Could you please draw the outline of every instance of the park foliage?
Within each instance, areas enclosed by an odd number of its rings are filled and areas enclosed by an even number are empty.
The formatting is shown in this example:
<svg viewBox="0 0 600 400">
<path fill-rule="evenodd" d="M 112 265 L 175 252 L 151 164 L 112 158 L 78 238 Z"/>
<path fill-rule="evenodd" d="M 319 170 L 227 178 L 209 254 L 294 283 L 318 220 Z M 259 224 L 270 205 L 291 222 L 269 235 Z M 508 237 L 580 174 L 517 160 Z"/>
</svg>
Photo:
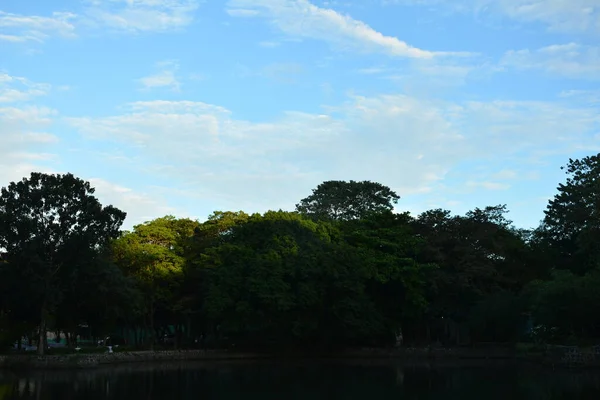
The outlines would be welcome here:
<svg viewBox="0 0 600 400">
<path fill-rule="evenodd" d="M 242 211 L 216 211 L 203 222 L 166 216 L 135 226 L 132 231 L 119 231 L 126 214 L 115 207 L 100 205 L 90 184 L 70 174 L 54 175 L 35 173 L 2 189 L 0 196 L 0 339 L 4 347 L 21 337 L 37 332 L 37 341 L 44 343 L 47 331 L 63 332 L 73 347 L 78 337 L 128 336 L 131 345 L 149 348 L 164 342 L 165 335 L 171 338 L 170 345 L 178 347 L 206 346 L 261 350 L 329 350 L 360 346 L 383 347 L 397 345 L 400 335 L 404 343 L 457 345 L 478 342 L 587 342 L 600 338 L 600 155 L 570 161 L 566 167 L 567 179 L 547 206 L 541 226 L 531 230 L 517 229 L 508 218 L 506 205 L 486 206 L 457 216 L 444 209 L 430 210 L 415 216 L 395 210 L 400 197 L 388 187 L 371 181 L 325 181 L 291 210 L 248 215 Z"/>
</svg>

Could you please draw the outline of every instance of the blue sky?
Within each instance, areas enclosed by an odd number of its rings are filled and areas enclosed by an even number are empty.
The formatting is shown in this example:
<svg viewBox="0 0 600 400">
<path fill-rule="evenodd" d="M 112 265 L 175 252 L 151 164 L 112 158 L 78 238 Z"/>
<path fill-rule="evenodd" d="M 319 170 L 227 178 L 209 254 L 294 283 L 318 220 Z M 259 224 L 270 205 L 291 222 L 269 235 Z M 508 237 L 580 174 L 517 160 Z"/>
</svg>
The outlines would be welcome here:
<svg viewBox="0 0 600 400">
<path fill-rule="evenodd" d="M 444 208 L 460 214 L 476 207 L 506 203 L 517 227 L 536 227 L 549 200 L 565 177 L 560 167 L 570 159 L 600 152 L 600 5 L 597 0 L 376 0 L 347 1 L 265 0 L 202 1 L 198 0 L 3 0 L 0 6 L 0 187 L 35 171 L 73 173 L 93 183 L 98 197 L 129 212 L 125 227 L 168 214 L 203 219 L 215 210 L 261 211 L 291 208 L 324 180 L 374 180 L 390 186 L 402 197 L 397 208 L 417 213 L 432 208 Z"/>
</svg>

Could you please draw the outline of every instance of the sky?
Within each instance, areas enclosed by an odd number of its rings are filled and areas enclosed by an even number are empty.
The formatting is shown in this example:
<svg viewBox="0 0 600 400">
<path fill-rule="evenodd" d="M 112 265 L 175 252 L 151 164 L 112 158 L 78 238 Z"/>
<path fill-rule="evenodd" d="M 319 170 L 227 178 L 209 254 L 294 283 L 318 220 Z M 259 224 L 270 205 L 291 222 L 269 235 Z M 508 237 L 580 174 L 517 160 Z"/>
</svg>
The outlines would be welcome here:
<svg viewBox="0 0 600 400">
<path fill-rule="evenodd" d="M 124 228 L 168 214 L 203 220 L 215 210 L 262 212 L 272 209 L 290 210 L 324 180 L 372 180 L 388 186 L 401 195 L 396 210 L 417 213 L 439 207 L 460 215 L 477 207 L 506 203 L 516 227 L 537 227 L 549 199 L 566 177 L 561 168 L 570 159 L 600 153 L 600 0 L 385 0 L 322 1 L 295 0 L 0 0 L 0 187 L 36 172 L 71 173 L 91 182 L 103 204 L 112 204 L 129 213 Z"/>
</svg>

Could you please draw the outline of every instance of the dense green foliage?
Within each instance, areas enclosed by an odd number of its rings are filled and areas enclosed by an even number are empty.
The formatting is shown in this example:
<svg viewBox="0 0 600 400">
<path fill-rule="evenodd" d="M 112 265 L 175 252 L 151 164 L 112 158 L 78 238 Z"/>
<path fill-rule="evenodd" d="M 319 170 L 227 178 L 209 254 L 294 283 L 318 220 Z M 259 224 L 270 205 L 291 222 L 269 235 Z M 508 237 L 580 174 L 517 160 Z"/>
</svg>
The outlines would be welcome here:
<svg viewBox="0 0 600 400">
<path fill-rule="evenodd" d="M 311 195 L 303 199 L 296 206 L 297 211 L 309 217 L 318 219 L 343 220 L 361 219 L 372 213 L 378 213 L 392 210 L 400 197 L 389 188 L 379 183 L 367 181 L 358 182 L 354 181 L 325 181 L 312 191 Z"/>
<path fill-rule="evenodd" d="M 32 173 L 30 177 L 2 189 L 0 195 L 0 248 L 6 249 L 5 260 L 1 270 L 3 299 L 2 307 L 5 318 L 23 324 L 33 324 L 37 322 L 44 333 L 50 318 L 67 320 L 71 317 L 62 314 L 66 307 L 90 311 L 95 310 L 95 317 L 111 310 L 108 305 L 99 303 L 97 295 L 87 291 L 87 285 L 99 286 L 93 290 L 111 297 L 110 291 L 117 286 L 105 285 L 99 278 L 111 273 L 110 261 L 102 256 L 102 251 L 117 234 L 126 214 L 111 206 L 103 207 L 93 195 L 94 191 L 89 184 L 71 175 L 51 175 Z M 113 267 L 112 272 L 120 276 L 119 270 Z M 45 335 L 40 334 L 40 341 L 44 342 Z M 41 354 L 44 346 L 39 346 Z"/>
<path fill-rule="evenodd" d="M 401 343 L 454 345 L 476 342 L 512 342 L 522 340 L 545 342 L 589 341 L 600 337 L 600 233 L 600 155 L 570 161 L 566 169 L 569 176 L 547 208 L 544 222 L 534 231 L 517 230 L 506 217 L 506 205 L 477 208 L 461 216 L 439 208 L 414 216 L 393 211 L 399 195 L 380 183 L 328 181 L 320 185 L 291 212 L 275 211 L 250 215 L 243 212 L 215 212 L 204 223 L 167 216 L 134 227 L 133 231 L 117 233 L 125 214 L 112 207 L 101 207 L 88 184 L 71 176 L 35 174 L 4 189 L 0 198 L 0 247 L 6 251 L 0 264 L 0 340 L 10 343 L 22 335 L 40 331 L 39 326 L 66 333 L 72 345 L 77 335 L 101 338 L 109 334 L 127 336 L 131 345 L 150 347 L 167 342 L 174 346 L 229 346 L 263 350 L 332 349 L 354 346 L 389 346 Z"/>
</svg>

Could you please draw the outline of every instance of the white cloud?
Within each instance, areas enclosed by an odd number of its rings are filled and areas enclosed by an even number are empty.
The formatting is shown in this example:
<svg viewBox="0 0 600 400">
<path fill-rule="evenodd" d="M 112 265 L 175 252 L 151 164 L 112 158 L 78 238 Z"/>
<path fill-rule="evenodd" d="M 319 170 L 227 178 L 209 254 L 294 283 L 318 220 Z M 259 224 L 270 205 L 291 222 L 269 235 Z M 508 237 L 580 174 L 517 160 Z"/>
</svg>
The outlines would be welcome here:
<svg viewBox="0 0 600 400">
<path fill-rule="evenodd" d="M 0 139 L 2 143 L 0 147 L 0 186 L 19 180 L 33 171 L 52 172 L 54 162 L 56 158 L 55 154 L 51 152 L 52 146 L 58 142 L 58 137 L 44 131 L 52 124 L 52 117 L 57 113 L 50 108 L 27 105 L 20 105 L 8 104 L 0 107 Z M 23 78 L 12 77 L 3 73 L 0 77 L 0 99 L 5 103 L 20 102 L 27 99 L 30 94 L 13 88 L 12 85 L 25 83 L 33 88 L 37 85 Z"/>
<path fill-rule="evenodd" d="M 226 11 L 230 16 L 235 17 L 252 17 L 258 15 L 258 11 L 257 10 L 247 9 L 227 9 Z"/>
<path fill-rule="evenodd" d="M 477 80 L 488 77 L 493 73 L 501 69 L 485 60 L 481 56 L 474 54 L 470 57 L 450 58 L 412 59 L 402 66 L 392 66 L 378 65 L 365 68 L 360 68 L 356 72 L 363 75 L 370 75 L 390 80 L 403 85 L 404 91 L 409 89 L 415 92 L 420 92 L 424 88 L 429 87 L 433 88 L 434 93 L 438 88 L 443 87 L 461 85 L 472 79 Z"/>
<path fill-rule="evenodd" d="M 600 90 L 583 90 L 577 89 L 576 91 L 575 89 L 562 91 L 559 95 L 559 97 L 568 99 L 572 102 L 577 103 L 581 103 L 587 105 L 595 105 L 600 104 Z"/>
<path fill-rule="evenodd" d="M 379 74 L 387 72 L 389 72 L 389 69 L 381 67 L 370 67 L 366 68 L 362 68 L 356 71 L 360 74 L 367 75 L 372 75 Z"/>
<path fill-rule="evenodd" d="M 158 72 L 154 74 L 139 79 L 139 81 L 145 89 L 148 89 L 160 87 L 169 87 L 173 90 L 178 91 L 181 85 L 175 74 L 179 67 L 178 63 L 173 61 L 165 61 L 157 64 Z"/>
<path fill-rule="evenodd" d="M 503 169 L 493 175 L 493 178 L 499 180 L 509 180 L 516 179 L 518 176 L 518 172 L 510 169 Z"/>
<path fill-rule="evenodd" d="M 199 191 L 223 208 L 259 211 L 269 208 L 290 208 L 320 182 L 330 179 L 376 180 L 392 187 L 405 197 L 403 204 L 410 204 L 410 197 L 448 195 L 444 182 L 447 173 L 469 160 L 504 160 L 538 152 L 567 154 L 583 144 L 600 143 L 592 137 L 600 121 L 596 108 L 571 108 L 564 104 L 545 102 L 468 102 L 460 104 L 428 101 L 403 95 L 372 97 L 352 96 L 342 105 L 327 108 L 324 115 L 288 112 L 275 121 L 259 123 L 235 119 L 231 112 L 221 107 L 195 102 L 158 101 L 131 103 L 124 114 L 97 118 L 72 118 L 67 121 L 90 138 L 112 142 L 144 162 L 149 176 L 165 178 L 192 191 Z M 507 170 L 494 177 L 473 180 L 468 184 L 472 189 L 499 190 L 507 188 L 500 180 L 512 176 Z"/>
<path fill-rule="evenodd" d="M 74 13 L 59 12 L 55 12 L 50 16 L 24 15 L 17 14 L 0 11 L 0 41 L 17 42 L 22 42 L 33 41 L 42 42 L 49 37 L 54 36 L 71 37 L 75 36 L 75 26 L 72 21 L 77 17 Z"/>
<path fill-rule="evenodd" d="M 86 0 L 89 6 L 86 11 L 87 16 L 91 18 L 103 27 L 108 27 L 119 31 L 134 32 L 162 32 L 180 28 L 190 24 L 199 5 L 199 0 Z"/>
<path fill-rule="evenodd" d="M 331 118 L 300 113 L 289 113 L 283 117 L 283 122 L 256 124 L 232 119 L 229 111 L 221 107 L 198 102 L 184 101 L 149 101 L 131 103 L 127 114 L 99 119 L 81 118 L 71 118 L 66 120 L 91 138 L 114 140 L 120 143 L 133 144 L 151 152 L 161 153 L 160 158 L 165 161 L 175 160 L 187 163 L 198 162 L 208 163 L 211 158 L 219 159 L 225 156 L 231 163 L 246 156 L 259 155 L 286 148 L 295 148 L 307 134 L 302 131 L 313 123 L 324 130 L 313 130 L 315 140 L 319 140 L 319 135 L 326 130 L 327 124 L 334 124 Z M 287 135 L 280 135 L 282 127 L 288 128 Z"/>
<path fill-rule="evenodd" d="M 396 57 L 422 58 L 426 59 L 439 55 L 456 55 L 460 53 L 445 53 L 428 51 L 414 47 L 395 37 L 382 34 L 361 21 L 354 19 L 350 16 L 341 14 L 332 9 L 319 7 L 306 0 L 230 0 L 228 4 L 231 10 L 245 9 L 244 16 L 249 16 L 248 11 L 254 11 L 256 16 L 267 18 L 276 28 L 293 37 L 315 39 L 324 41 L 341 48 L 352 48 L 359 51 L 385 54 Z M 240 12 L 233 12 L 234 17 Z"/>
<path fill-rule="evenodd" d="M 169 206 L 165 200 L 160 198 L 154 193 L 145 193 L 134 190 L 130 188 L 113 183 L 101 178 L 92 178 L 87 179 L 96 190 L 95 195 L 103 205 L 112 205 L 127 213 L 127 217 L 121 229 L 131 230 L 133 226 L 166 215 L 176 215 L 181 214 L 176 208 Z"/>
<path fill-rule="evenodd" d="M 510 184 L 488 181 L 476 182 L 472 181 L 468 181 L 466 184 L 467 187 L 476 188 L 483 188 L 487 190 L 507 190 L 510 188 Z"/>
<path fill-rule="evenodd" d="M 572 0 L 568 1 L 562 0 L 384 0 L 383 3 L 391 3 L 426 6 L 440 6 L 458 12 L 475 14 L 479 19 L 495 15 L 526 23 L 544 23 L 550 31 L 579 33 L 584 32 L 596 33 L 600 32 L 600 3 L 596 0 Z"/>
<path fill-rule="evenodd" d="M 50 85 L 37 83 L 32 82 L 22 77 L 18 77 L 9 75 L 0 71 L 0 104 L 5 103 L 21 102 L 29 100 L 34 97 L 46 95 L 50 89 Z"/>
<path fill-rule="evenodd" d="M 273 48 L 278 47 L 282 44 L 280 42 L 274 41 L 261 41 L 260 43 L 259 41 L 259 46 L 269 48 Z"/>
<path fill-rule="evenodd" d="M 600 122 L 600 115 L 594 107 L 585 106 L 581 107 L 574 107 L 564 103 L 533 101 L 494 101 L 490 102 L 467 102 L 462 106 L 463 110 L 459 113 L 462 129 L 479 130 L 487 134 L 472 137 L 473 145 L 483 149 L 487 148 L 496 151 L 508 151 L 514 154 L 525 151 L 535 152 L 550 148 L 552 151 L 567 152 L 574 150 L 574 146 L 589 143 L 592 134 Z"/>
<path fill-rule="evenodd" d="M 0 41 L 16 43 L 31 42 L 43 42 L 52 36 L 71 37 L 76 36 L 76 29 L 95 27 L 102 30 L 110 29 L 114 31 L 135 33 L 144 32 L 166 32 L 186 26 L 190 24 L 199 5 L 200 0 L 82 0 L 85 5 L 84 10 L 79 14 L 67 12 L 55 12 L 48 16 L 14 14 L 0 11 Z"/>
<path fill-rule="evenodd" d="M 37 170 L 44 172 L 51 172 L 56 156 L 51 152 L 52 146 L 58 142 L 58 137 L 44 131 L 51 125 L 55 111 L 43 107 L 27 106 L 18 108 L 12 107 L 0 107 L 0 136 L 2 143 L 0 147 L 0 187 L 7 183 L 18 180 L 32 171 Z"/>
<path fill-rule="evenodd" d="M 516 51 L 510 51 L 506 53 L 501 61 L 501 65 L 521 69 L 535 69 L 544 71 L 550 74 L 571 78 L 600 80 L 600 47 L 586 46 L 574 43 L 548 46 L 532 51 L 528 49 Z"/>
<path fill-rule="evenodd" d="M 36 40 L 40 41 L 35 37 L 31 36 L 24 36 L 14 35 L 0 34 L 0 41 L 4 41 L 17 43 L 18 42 L 25 42 L 29 40 Z"/>
<path fill-rule="evenodd" d="M 600 5 L 597 0 L 572 0 L 568 1 L 560 0 L 538 0 L 534 1 L 530 0 L 478 0 L 479 6 L 479 10 L 484 11 L 498 12 L 510 18 L 525 22 L 541 22 L 547 24 L 550 30 L 559 31 L 580 32 L 585 31 L 596 32 L 600 32 Z"/>
<path fill-rule="evenodd" d="M 295 63 L 272 63 L 262 68 L 260 75 L 279 82 L 286 83 L 296 83 L 296 78 L 305 72 L 304 68 L 301 64 Z"/>
<path fill-rule="evenodd" d="M 46 94 L 49 89 L 49 85 L 32 82 L 25 78 L 11 76 L 5 73 L 0 73 L 0 103 L 6 103 L 0 106 L 0 187 L 29 176 L 31 172 L 58 173 L 75 172 L 73 171 L 64 171 L 66 160 L 59 157 L 57 145 L 61 143 L 60 138 L 48 132 L 57 116 L 57 112 L 50 108 L 28 104 L 27 101 L 34 97 Z M 103 179 L 93 178 L 90 183 L 97 188 L 96 196 L 105 204 L 113 204 L 129 213 L 125 226 L 129 228 L 135 224 L 177 211 L 155 194 L 148 194 L 120 186 Z M 86 179 L 85 175 L 80 178 Z"/>
</svg>

